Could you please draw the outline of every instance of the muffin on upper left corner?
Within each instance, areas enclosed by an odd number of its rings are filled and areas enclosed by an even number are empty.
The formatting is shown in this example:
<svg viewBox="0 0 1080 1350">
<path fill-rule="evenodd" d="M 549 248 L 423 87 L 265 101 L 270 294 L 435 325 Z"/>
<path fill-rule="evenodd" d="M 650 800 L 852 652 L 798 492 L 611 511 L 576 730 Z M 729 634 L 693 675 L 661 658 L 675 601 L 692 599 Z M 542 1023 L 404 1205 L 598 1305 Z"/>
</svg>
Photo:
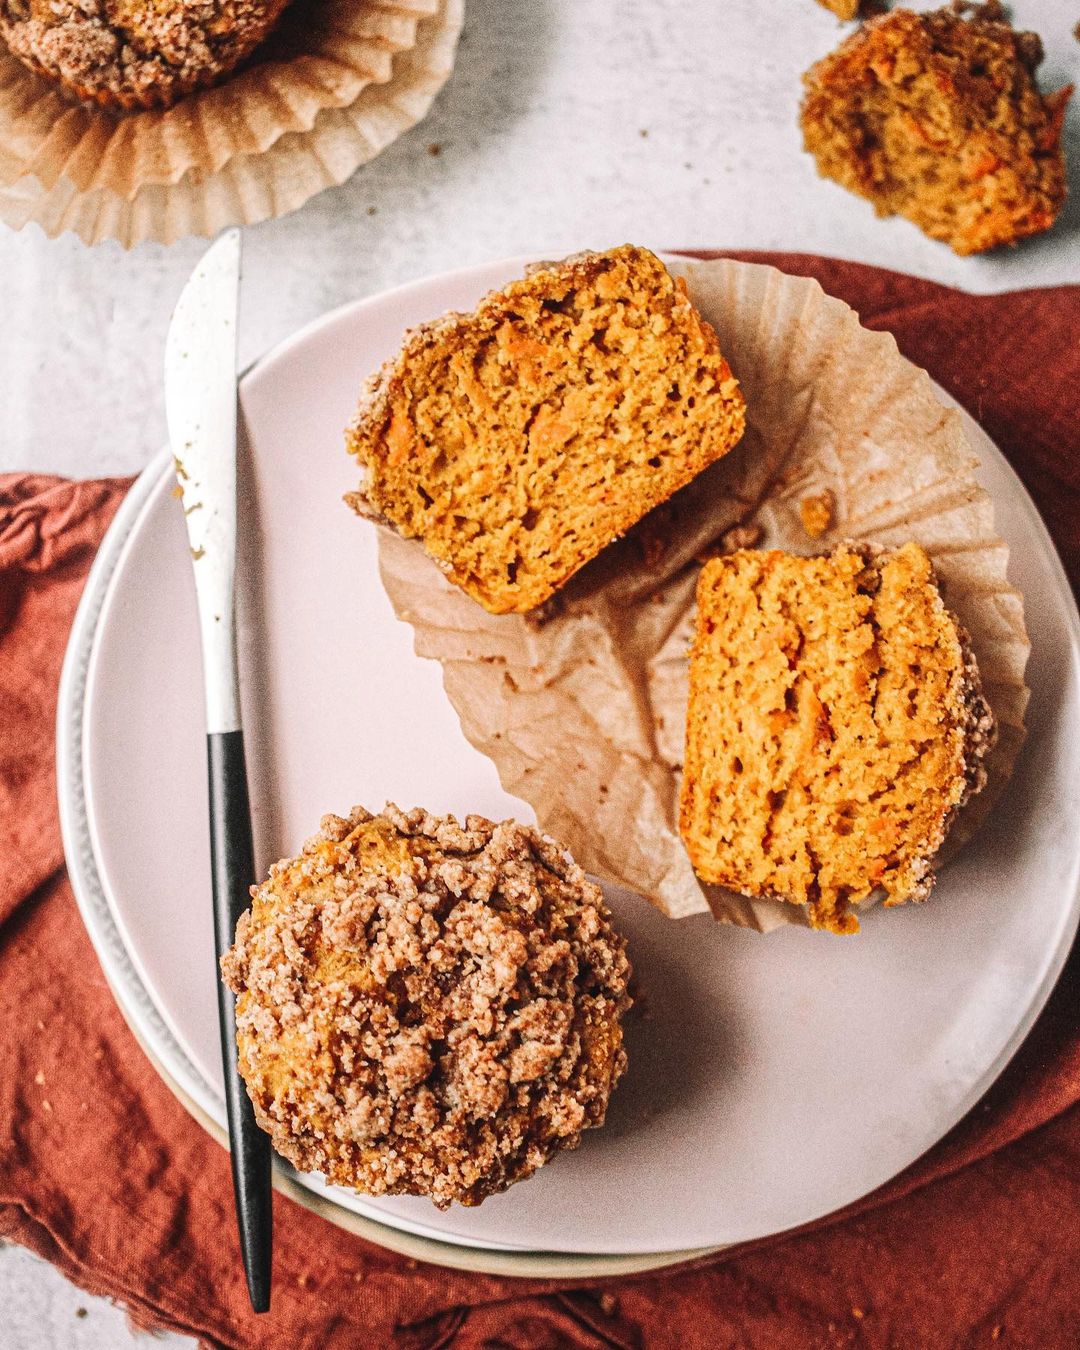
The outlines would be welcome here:
<svg viewBox="0 0 1080 1350">
<path fill-rule="evenodd" d="M 169 107 L 191 92 L 220 82 L 265 39 L 277 22 L 289 0 L 81 0 L 0 0 L 0 35 L 13 56 L 35 72 L 56 82 L 74 97 L 120 111 Z"/>
</svg>

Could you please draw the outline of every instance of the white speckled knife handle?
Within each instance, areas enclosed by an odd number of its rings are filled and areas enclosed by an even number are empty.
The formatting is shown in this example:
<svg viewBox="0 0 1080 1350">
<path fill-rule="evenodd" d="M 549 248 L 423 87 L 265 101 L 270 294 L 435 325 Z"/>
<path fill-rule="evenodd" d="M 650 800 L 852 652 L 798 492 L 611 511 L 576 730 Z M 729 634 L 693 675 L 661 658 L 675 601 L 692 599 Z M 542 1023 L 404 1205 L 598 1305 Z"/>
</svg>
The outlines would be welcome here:
<svg viewBox="0 0 1080 1350">
<path fill-rule="evenodd" d="M 207 730 L 208 735 L 241 730 L 237 653 L 235 631 L 233 583 L 231 574 L 227 579 L 208 578 L 200 589 L 199 583 L 200 564 L 196 564 L 196 583 L 202 648 Z"/>
</svg>

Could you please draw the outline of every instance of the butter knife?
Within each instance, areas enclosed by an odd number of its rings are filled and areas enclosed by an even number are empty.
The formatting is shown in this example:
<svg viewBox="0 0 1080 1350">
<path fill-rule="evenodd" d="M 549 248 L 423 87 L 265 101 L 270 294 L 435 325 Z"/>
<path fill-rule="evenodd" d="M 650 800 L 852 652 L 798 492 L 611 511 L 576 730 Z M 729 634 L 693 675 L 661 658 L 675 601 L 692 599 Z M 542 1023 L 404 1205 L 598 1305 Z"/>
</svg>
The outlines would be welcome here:
<svg viewBox="0 0 1080 1350">
<path fill-rule="evenodd" d="M 165 396 L 167 424 L 185 518 L 195 577 L 206 703 L 212 886 L 217 959 L 232 945 L 237 921 L 249 902 L 249 889 L 255 879 L 252 835 L 240 707 L 234 606 L 237 529 L 237 339 L 241 245 L 240 230 L 230 229 L 203 256 L 182 293 L 169 327 L 165 355 Z M 272 1236 L 269 1138 L 256 1124 L 253 1109 L 238 1071 L 234 998 L 216 971 L 216 979 L 234 1193 L 242 1258 L 253 1311 L 266 1312 L 270 1301 Z"/>
</svg>

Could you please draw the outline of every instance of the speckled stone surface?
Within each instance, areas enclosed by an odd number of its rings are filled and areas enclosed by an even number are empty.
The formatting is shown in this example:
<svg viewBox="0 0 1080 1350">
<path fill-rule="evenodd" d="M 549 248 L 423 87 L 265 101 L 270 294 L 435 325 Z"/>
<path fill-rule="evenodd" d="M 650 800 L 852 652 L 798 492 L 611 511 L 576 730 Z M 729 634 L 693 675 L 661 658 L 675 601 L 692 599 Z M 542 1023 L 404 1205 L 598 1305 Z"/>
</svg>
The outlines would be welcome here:
<svg viewBox="0 0 1080 1350">
<path fill-rule="evenodd" d="M 324 193 L 292 216 L 252 228 L 247 234 L 241 346 L 245 361 L 334 305 L 448 267 L 532 250 L 542 256 L 633 240 L 650 246 L 799 248 L 883 264 L 977 291 L 1059 282 L 1080 275 L 1080 189 L 1054 231 L 1013 251 L 963 260 L 901 220 L 878 221 L 867 203 L 818 178 L 795 125 L 800 72 L 838 40 L 844 27 L 812 0 L 725 0 L 722 24 L 714 0 L 470 0 L 457 69 L 428 118 L 340 189 Z M 49 242 L 32 226 L 17 235 L 0 228 L 0 288 L 7 320 L 0 328 L 4 415 L 0 468 L 39 468 L 79 475 L 137 471 L 164 441 L 160 371 L 167 316 L 205 241 L 142 246 L 127 254 L 111 243 L 89 250 L 71 236 Z M 1050 88 L 1080 76 L 1080 46 L 1070 32 L 1078 17 L 1074 0 L 1017 0 L 1015 18 L 1039 28 L 1048 50 L 1041 77 Z M 1080 176 L 1080 101 L 1074 100 L 1065 130 L 1075 180 Z"/>
<path fill-rule="evenodd" d="M 797 248 L 893 267 L 976 292 L 1080 281 L 1080 101 L 1069 109 L 1064 140 L 1075 192 L 1054 232 L 1012 250 L 963 260 L 901 220 L 877 221 L 868 204 L 819 179 L 801 147 L 796 120 L 800 72 L 837 42 L 845 28 L 813 0 L 621 0 L 470 0 L 456 72 L 428 118 L 340 189 L 323 194 L 294 215 L 247 231 L 240 354 L 244 362 L 335 305 L 449 267 L 527 251 L 546 257 L 633 240 L 653 247 Z M 167 321 L 179 290 L 207 243 L 192 239 L 172 248 L 145 244 L 129 254 L 110 244 L 90 251 L 70 236 L 50 243 L 33 226 L 16 235 L 0 227 L 0 410 L 0 470 L 23 469 L 83 476 L 137 472 L 165 442 L 160 372 Z M 4 1350 L 108 1350 L 148 1341 L 131 1335 L 120 1312 L 82 1295 L 24 1252 L 0 1248 L 0 1302 L 5 1308 Z M 1048 53 L 1040 74 L 1045 89 L 1080 79 L 1076 0 L 1014 0 L 1014 21 L 1040 31 Z"/>
<path fill-rule="evenodd" d="M 55 1268 L 16 1245 L 0 1245 L 0 1297 L 4 1305 L 3 1343 L 7 1350 L 124 1350 L 132 1346 L 147 1350 L 178 1350 L 196 1345 L 191 1338 L 168 1333 L 151 1336 L 133 1330 L 123 1310 L 105 1299 L 88 1297 L 68 1282 Z"/>
</svg>

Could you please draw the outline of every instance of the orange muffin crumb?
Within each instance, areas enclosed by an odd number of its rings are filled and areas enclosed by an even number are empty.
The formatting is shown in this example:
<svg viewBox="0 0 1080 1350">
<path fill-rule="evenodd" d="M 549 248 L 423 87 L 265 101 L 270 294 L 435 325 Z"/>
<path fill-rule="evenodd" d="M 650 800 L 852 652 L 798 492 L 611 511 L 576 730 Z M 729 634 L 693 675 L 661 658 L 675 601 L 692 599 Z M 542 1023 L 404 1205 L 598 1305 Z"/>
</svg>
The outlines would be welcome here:
<svg viewBox="0 0 1080 1350">
<path fill-rule="evenodd" d="M 863 4 L 863 0 L 818 0 L 818 3 L 829 10 L 839 18 L 844 21 L 852 20 L 858 16 Z"/>
<path fill-rule="evenodd" d="M 835 497 L 829 489 L 820 493 L 809 495 L 799 502 L 799 513 L 801 522 L 806 533 L 813 538 L 820 538 L 831 527 L 835 505 Z"/>
<path fill-rule="evenodd" d="M 977 8 L 970 19 L 958 5 L 926 14 L 901 9 L 872 20 L 806 73 L 801 118 L 805 147 L 814 156 L 819 172 L 871 201 L 880 216 L 900 214 L 965 256 L 1051 228 L 1066 197 L 1065 165 L 1060 143 L 1064 113 L 1071 86 L 1043 96 L 1033 74 L 1043 55 L 1038 35 L 1014 31 L 1000 16 L 1000 6 Z"/>
<path fill-rule="evenodd" d="M 880 888 L 890 905 L 925 898 L 933 882 L 932 862 L 959 807 L 986 782 L 982 761 L 994 738 L 993 722 L 964 633 L 942 603 L 929 558 L 919 545 L 909 544 L 890 554 L 843 545 L 824 557 L 799 558 L 776 551 L 735 553 L 706 563 L 699 580 L 696 636 L 692 651 L 680 830 L 699 877 L 753 897 L 778 899 L 806 907 L 812 926 L 846 934 L 859 928 L 852 908 Z"/>
<path fill-rule="evenodd" d="M 487 296 L 471 314 L 450 314 L 407 335 L 401 353 L 370 380 L 346 439 L 366 472 L 361 491 L 346 498 L 355 509 L 392 524 L 403 536 L 418 538 L 447 575 L 492 613 L 527 612 L 546 601 L 570 576 L 651 510 L 734 446 L 744 430 L 745 403 L 712 329 L 695 310 L 684 287 L 650 251 L 628 245 L 603 253 L 588 253 L 533 269 L 527 277 Z"/>
</svg>

